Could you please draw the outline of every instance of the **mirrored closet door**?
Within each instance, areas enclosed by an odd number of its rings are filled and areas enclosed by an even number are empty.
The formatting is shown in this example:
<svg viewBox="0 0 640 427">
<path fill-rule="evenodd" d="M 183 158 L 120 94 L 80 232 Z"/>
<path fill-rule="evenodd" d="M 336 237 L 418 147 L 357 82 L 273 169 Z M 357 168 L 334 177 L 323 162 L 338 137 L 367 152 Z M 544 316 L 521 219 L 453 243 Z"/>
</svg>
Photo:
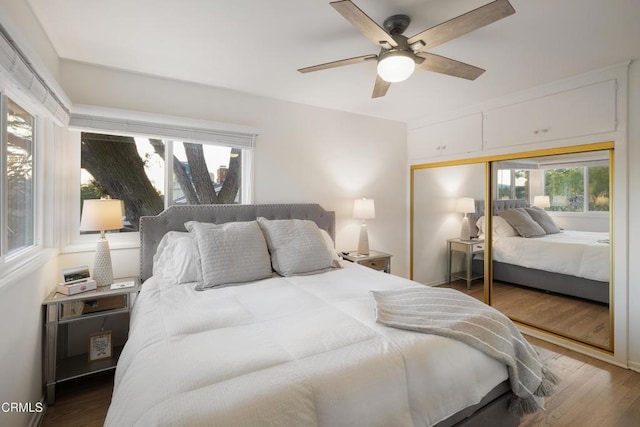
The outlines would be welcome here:
<svg viewBox="0 0 640 427">
<path fill-rule="evenodd" d="M 611 212 L 613 188 L 612 143 L 601 143 L 575 147 L 457 162 L 417 165 L 411 167 L 411 278 L 426 285 L 452 287 L 492 305 L 519 323 L 608 351 L 613 350 L 612 321 L 612 289 Z M 492 211 L 492 215 L 485 215 L 485 209 Z M 468 222 L 469 236 L 464 233 Z"/>
<path fill-rule="evenodd" d="M 610 302 L 611 290 L 610 211 L 611 177 L 610 152 L 606 150 L 539 156 L 491 162 L 492 226 L 492 271 L 491 304 L 514 320 L 604 349 L 612 349 Z"/>
</svg>

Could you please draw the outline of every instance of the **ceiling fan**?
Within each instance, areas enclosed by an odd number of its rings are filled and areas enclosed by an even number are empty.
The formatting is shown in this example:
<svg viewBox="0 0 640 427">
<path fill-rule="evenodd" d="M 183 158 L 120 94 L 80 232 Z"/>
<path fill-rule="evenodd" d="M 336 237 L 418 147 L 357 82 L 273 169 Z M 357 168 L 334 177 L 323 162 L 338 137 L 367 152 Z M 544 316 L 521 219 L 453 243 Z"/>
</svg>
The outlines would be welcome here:
<svg viewBox="0 0 640 427">
<path fill-rule="evenodd" d="M 467 79 L 474 80 L 486 70 L 458 61 L 424 51 L 516 13 L 509 0 L 497 0 L 445 22 L 425 30 L 411 37 L 402 35 L 411 22 L 408 15 L 393 15 L 383 22 L 384 29 L 369 17 L 350 0 L 342 0 L 329 3 L 335 9 L 370 40 L 381 48 L 379 54 L 370 54 L 331 62 L 299 69 L 300 73 L 305 73 L 376 60 L 377 64 L 377 75 L 372 98 L 384 97 L 391 84 L 405 80 L 412 74 L 416 66 L 422 69 Z"/>
</svg>

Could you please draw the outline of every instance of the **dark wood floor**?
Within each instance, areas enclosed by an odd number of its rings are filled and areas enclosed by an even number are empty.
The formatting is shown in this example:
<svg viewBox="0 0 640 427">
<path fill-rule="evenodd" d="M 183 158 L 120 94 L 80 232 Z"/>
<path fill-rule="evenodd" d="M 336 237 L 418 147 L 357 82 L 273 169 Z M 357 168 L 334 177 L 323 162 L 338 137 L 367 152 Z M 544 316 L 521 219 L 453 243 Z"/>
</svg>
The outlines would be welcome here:
<svg viewBox="0 0 640 427">
<path fill-rule="evenodd" d="M 542 358 L 547 364 L 561 379 L 555 394 L 546 400 L 546 411 L 528 416 L 522 420 L 521 427 L 540 427 L 544 426 L 565 427 L 640 427 L 640 373 L 627 370 L 531 337 L 527 337 L 540 353 Z M 42 426 L 50 427 L 102 426 L 111 398 L 113 383 L 113 371 L 60 384 L 57 390 L 57 399 L 56 404 L 48 408 Z"/>
</svg>

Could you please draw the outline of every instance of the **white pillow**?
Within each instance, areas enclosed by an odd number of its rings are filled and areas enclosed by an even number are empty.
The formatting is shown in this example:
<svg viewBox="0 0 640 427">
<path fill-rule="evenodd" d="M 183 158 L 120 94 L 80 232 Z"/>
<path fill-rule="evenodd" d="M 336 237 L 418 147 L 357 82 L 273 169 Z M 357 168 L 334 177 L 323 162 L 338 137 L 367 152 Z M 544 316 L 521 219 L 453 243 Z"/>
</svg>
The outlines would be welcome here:
<svg viewBox="0 0 640 427">
<path fill-rule="evenodd" d="M 196 282 L 197 280 L 197 274 L 198 252 L 193 237 L 189 233 L 185 232 L 170 231 L 166 234 L 162 238 L 153 257 L 153 275 L 174 281 L 178 284 Z"/>
<path fill-rule="evenodd" d="M 269 220 L 265 218 L 258 218 L 257 221 L 265 236 L 271 257 L 271 263 L 275 271 L 282 276 L 288 276 L 317 273 L 340 266 L 335 259 L 335 251 L 330 250 L 320 230 L 313 221 L 297 219 L 283 220 Z"/>
<path fill-rule="evenodd" d="M 339 264 L 340 259 L 337 252 L 335 248 L 335 245 L 333 240 L 327 231 L 323 229 L 320 229 L 320 231 L 328 248 L 331 252 L 335 263 Z"/>
<path fill-rule="evenodd" d="M 192 221 L 185 223 L 187 230 L 194 234 L 199 254 L 197 290 L 236 283 L 248 282 L 266 278 L 272 275 L 271 265 L 266 243 L 261 230 L 256 221 L 238 222 L 232 222 L 219 225 Z"/>
<path fill-rule="evenodd" d="M 492 224 L 493 230 L 495 237 L 510 237 L 519 236 L 519 234 L 514 227 L 513 227 L 503 218 L 499 216 L 492 216 Z"/>
<path fill-rule="evenodd" d="M 476 222 L 476 226 L 478 229 L 478 233 L 480 234 L 484 234 L 485 232 L 485 216 L 480 216 Z"/>
</svg>

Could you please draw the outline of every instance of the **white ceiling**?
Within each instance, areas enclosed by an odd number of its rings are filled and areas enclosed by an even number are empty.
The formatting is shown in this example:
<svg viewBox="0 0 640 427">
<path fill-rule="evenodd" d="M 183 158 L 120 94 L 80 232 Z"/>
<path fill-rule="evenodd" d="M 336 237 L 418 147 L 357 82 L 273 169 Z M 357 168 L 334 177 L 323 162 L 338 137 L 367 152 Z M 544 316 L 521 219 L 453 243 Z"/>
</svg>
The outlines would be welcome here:
<svg viewBox="0 0 640 427">
<path fill-rule="evenodd" d="M 179 0 L 92 0 L 28 0 L 58 54 L 61 58 L 220 87 L 301 103 L 403 121 L 456 109 L 548 82 L 640 57 L 640 0 L 511 0 L 516 14 L 435 48 L 431 51 L 488 70 L 474 82 L 419 70 L 406 81 L 393 85 L 385 98 L 371 99 L 376 63 L 366 63 L 306 74 L 297 73 L 298 68 L 369 53 L 377 53 L 378 49 L 330 6 L 328 0 Z M 406 13 L 413 19 L 405 35 L 409 36 L 489 2 L 485 0 L 353 0 L 359 7 L 380 24 L 391 14 Z"/>
</svg>

